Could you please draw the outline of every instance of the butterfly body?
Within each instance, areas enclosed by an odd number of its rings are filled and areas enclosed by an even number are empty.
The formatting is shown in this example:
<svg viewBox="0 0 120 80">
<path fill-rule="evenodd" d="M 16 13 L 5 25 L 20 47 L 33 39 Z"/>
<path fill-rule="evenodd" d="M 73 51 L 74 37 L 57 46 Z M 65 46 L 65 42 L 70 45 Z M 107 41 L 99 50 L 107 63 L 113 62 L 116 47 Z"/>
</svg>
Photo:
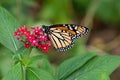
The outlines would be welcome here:
<svg viewBox="0 0 120 80">
<path fill-rule="evenodd" d="M 75 39 L 76 39 L 85 35 L 88 33 L 88 28 L 78 25 L 72 24 L 54 24 L 56 25 L 44 26 L 43 24 L 42 28 L 43 30 L 47 35 L 50 39 L 53 44 L 54 47 L 59 51 L 65 51 L 72 47 L 74 43 Z"/>
</svg>

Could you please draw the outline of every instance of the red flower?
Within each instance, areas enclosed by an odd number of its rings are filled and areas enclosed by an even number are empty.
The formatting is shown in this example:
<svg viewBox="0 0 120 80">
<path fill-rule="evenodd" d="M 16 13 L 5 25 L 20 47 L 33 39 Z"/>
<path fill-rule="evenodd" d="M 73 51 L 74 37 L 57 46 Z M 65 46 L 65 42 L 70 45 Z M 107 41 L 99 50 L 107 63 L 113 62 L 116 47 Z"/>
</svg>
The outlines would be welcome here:
<svg viewBox="0 0 120 80">
<path fill-rule="evenodd" d="M 41 35 L 39 34 L 43 33 L 42 29 L 37 27 L 33 28 L 32 28 L 36 36 L 37 35 Z"/>
<path fill-rule="evenodd" d="M 30 48 L 31 47 L 29 43 L 25 43 L 24 46 L 26 48 Z"/>
<path fill-rule="evenodd" d="M 42 50 L 42 52 L 48 52 L 50 47 L 48 44 L 42 44 L 38 46 L 40 47 L 39 48 L 43 49 Z"/>
<path fill-rule="evenodd" d="M 49 39 L 46 34 L 42 31 L 42 28 L 37 27 L 33 28 L 32 27 L 30 32 L 27 28 L 24 27 L 26 26 L 21 26 L 18 30 L 14 32 L 14 35 L 17 39 L 18 40 L 24 43 L 24 47 L 26 48 L 30 48 L 31 46 L 42 49 L 42 52 L 48 52 L 51 45 L 51 43 Z"/>
<path fill-rule="evenodd" d="M 34 42 L 33 41 L 35 38 L 36 37 L 32 34 L 27 36 L 27 40 L 30 42 Z"/>
<path fill-rule="evenodd" d="M 28 30 L 24 27 L 26 26 L 21 26 L 18 30 L 22 32 L 26 30 Z"/>
<path fill-rule="evenodd" d="M 31 43 L 32 46 L 38 46 L 38 40 L 36 39 L 37 40 L 34 39 Z"/>
<path fill-rule="evenodd" d="M 14 32 L 14 36 L 20 35 L 20 31 L 18 30 Z"/>
<path fill-rule="evenodd" d="M 46 41 L 47 40 L 47 36 L 43 35 L 45 36 L 41 36 L 39 37 L 40 41 Z"/>
<path fill-rule="evenodd" d="M 22 35 L 25 35 L 26 37 L 30 35 L 30 32 L 26 30 L 22 32 Z"/>
</svg>

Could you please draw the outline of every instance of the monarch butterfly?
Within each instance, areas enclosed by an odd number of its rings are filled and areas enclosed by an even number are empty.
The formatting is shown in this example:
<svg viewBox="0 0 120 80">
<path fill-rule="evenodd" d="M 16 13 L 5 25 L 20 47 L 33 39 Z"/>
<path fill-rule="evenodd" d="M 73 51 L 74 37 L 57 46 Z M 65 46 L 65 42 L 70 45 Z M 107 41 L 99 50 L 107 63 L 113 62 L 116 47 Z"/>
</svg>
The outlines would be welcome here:
<svg viewBox="0 0 120 80">
<path fill-rule="evenodd" d="M 74 24 L 56 24 L 48 26 L 42 25 L 43 32 L 46 33 L 49 38 L 53 44 L 54 47 L 59 51 L 65 51 L 69 49 L 73 46 L 75 39 L 76 39 L 83 36 L 87 34 L 89 30 L 88 29 L 87 27 L 82 26 Z"/>
</svg>

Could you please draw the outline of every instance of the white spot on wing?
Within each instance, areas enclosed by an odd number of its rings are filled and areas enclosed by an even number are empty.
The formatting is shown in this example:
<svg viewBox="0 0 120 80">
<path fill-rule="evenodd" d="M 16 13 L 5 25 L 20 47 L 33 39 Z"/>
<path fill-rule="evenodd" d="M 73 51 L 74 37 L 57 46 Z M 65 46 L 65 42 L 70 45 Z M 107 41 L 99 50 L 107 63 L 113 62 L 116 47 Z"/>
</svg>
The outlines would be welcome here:
<svg viewBox="0 0 120 80">
<path fill-rule="evenodd" d="M 74 30 L 73 29 L 70 25 L 69 28 L 70 30 Z"/>
<path fill-rule="evenodd" d="M 75 30 L 77 30 L 77 26 L 75 26 Z"/>
</svg>

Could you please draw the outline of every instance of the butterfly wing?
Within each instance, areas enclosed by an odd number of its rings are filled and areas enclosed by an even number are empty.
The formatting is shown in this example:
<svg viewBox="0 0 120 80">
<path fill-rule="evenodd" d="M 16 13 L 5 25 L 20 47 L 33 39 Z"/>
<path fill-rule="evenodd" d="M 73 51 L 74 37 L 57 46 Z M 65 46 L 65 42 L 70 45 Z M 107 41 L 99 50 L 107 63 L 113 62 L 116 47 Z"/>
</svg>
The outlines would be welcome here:
<svg viewBox="0 0 120 80">
<path fill-rule="evenodd" d="M 47 31 L 45 31 L 49 37 L 52 42 L 54 47 L 59 51 L 65 51 L 72 47 L 74 43 L 74 41 L 75 39 L 83 36 L 87 34 L 88 32 L 88 28 L 78 25 L 72 24 L 55 24 L 57 25 L 52 25 L 48 27 L 45 27 L 45 30 Z"/>
<path fill-rule="evenodd" d="M 71 48 L 74 42 L 74 40 L 72 38 L 70 33 L 66 31 L 60 30 L 61 29 L 52 28 L 51 32 L 52 30 L 51 34 L 48 34 L 49 37 L 52 42 L 54 47 L 59 51 L 65 51 L 70 48 Z"/>
<path fill-rule="evenodd" d="M 53 28 L 60 29 L 60 30 L 69 32 L 71 34 L 71 38 L 72 37 L 75 39 L 81 37 L 82 37 L 88 33 L 89 29 L 86 27 L 80 25 L 72 24 L 57 24 L 55 25 L 51 25 L 50 28 L 51 30 Z"/>
</svg>

